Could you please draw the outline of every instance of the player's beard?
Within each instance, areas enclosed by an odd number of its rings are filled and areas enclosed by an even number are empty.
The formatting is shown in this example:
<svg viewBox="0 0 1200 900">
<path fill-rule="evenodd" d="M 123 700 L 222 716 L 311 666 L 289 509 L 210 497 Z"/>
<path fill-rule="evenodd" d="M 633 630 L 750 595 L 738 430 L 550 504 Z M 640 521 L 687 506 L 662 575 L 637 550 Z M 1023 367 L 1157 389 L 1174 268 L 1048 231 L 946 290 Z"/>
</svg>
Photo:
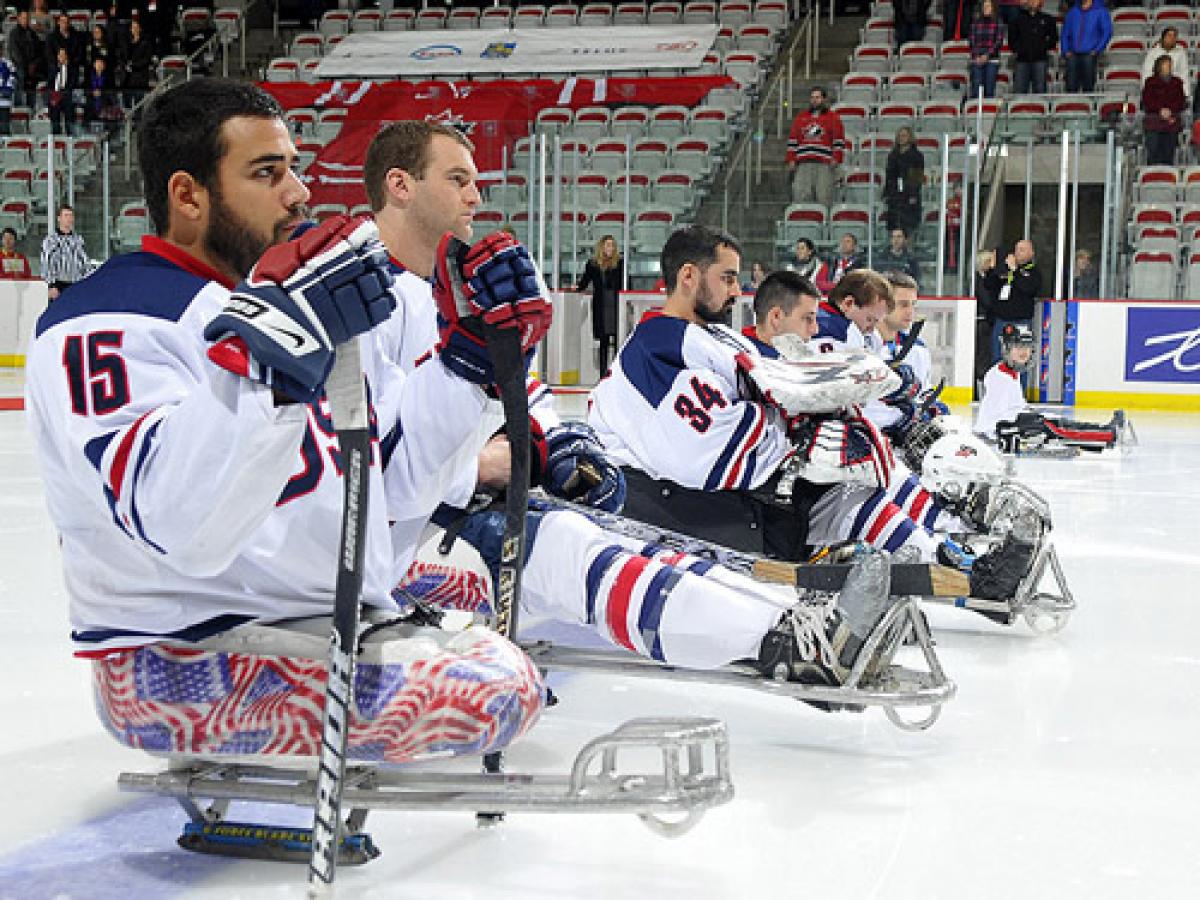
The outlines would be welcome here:
<svg viewBox="0 0 1200 900">
<path fill-rule="evenodd" d="M 246 278 L 257 261 L 269 247 L 289 239 L 288 224 L 300 215 L 300 207 L 292 215 L 281 219 L 267 235 L 259 233 L 226 203 L 219 189 L 215 185 L 210 191 L 211 202 L 208 226 L 204 239 L 205 248 L 212 257 L 221 261 L 241 278 Z"/>
<path fill-rule="evenodd" d="M 726 302 L 720 308 L 713 310 L 711 306 L 713 295 L 706 282 L 702 280 L 696 297 L 694 306 L 696 316 L 708 324 L 719 324 L 728 325 L 731 321 L 732 302 Z"/>
</svg>

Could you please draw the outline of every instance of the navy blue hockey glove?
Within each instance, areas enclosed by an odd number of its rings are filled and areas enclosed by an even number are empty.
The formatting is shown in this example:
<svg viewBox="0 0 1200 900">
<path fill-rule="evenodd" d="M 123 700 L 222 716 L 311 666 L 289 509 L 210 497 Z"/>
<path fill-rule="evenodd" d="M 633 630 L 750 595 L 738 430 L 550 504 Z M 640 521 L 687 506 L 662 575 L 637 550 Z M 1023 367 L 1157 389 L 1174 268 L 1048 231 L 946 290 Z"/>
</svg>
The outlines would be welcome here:
<svg viewBox="0 0 1200 900">
<path fill-rule="evenodd" d="M 617 513 L 623 508 L 626 496 L 626 484 L 623 472 L 606 455 L 593 430 L 583 422 L 571 422 L 551 429 L 545 437 L 543 445 L 537 447 L 535 458 L 540 462 L 541 484 L 551 494 L 568 500 L 580 502 L 603 511 Z"/>
<path fill-rule="evenodd" d="M 884 434 L 897 446 L 903 446 L 906 441 L 908 433 L 916 418 L 917 408 L 911 401 L 894 401 L 889 404 L 890 408 L 900 414 L 900 418 L 883 429 Z"/>
<path fill-rule="evenodd" d="M 470 247 L 448 233 L 439 244 L 432 291 L 437 305 L 440 336 L 438 352 L 444 364 L 458 376 L 482 386 L 495 383 L 494 369 L 486 346 L 483 323 L 518 331 L 523 352 L 530 356 L 550 326 L 552 312 L 547 289 L 527 250 L 510 235 L 498 231 Z"/>
<path fill-rule="evenodd" d="M 903 403 L 911 404 L 920 393 L 922 386 L 911 367 L 904 363 L 900 363 L 894 367 L 893 371 L 901 378 L 901 384 L 896 390 L 882 398 L 883 402 L 895 405 Z"/>
<path fill-rule="evenodd" d="M 260 381 L 295 401 L 308 402 L 318 397 L 333 362 L 336 346 L 388 319 L 395 305 L 385 251 L 372 220 L 336 216 L 292 241 L 268 249 L 245 280 L 235 288 L 224 311 L 205 328 L 204 337 L 214 343 L 207 353 L 214 363 L 238 374 Z"/>
</svg>

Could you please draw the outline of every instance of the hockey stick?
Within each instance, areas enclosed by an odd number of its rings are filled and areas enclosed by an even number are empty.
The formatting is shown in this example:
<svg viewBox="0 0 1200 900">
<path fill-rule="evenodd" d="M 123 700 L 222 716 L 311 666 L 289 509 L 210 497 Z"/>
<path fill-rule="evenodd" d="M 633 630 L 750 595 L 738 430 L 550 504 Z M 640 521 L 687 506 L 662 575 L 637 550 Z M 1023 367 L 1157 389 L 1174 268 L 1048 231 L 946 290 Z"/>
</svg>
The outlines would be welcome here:
<svg viewBox="0 0 1200 900">
<path fill-rule="evenodd" d="M 342 825 L 341 806 L 345 782 L 346 752 L 352 695 L 367 519 L 370 440 L 366 397 L 357 338 L 338 345 L 334 365 L 325 387 L 341 453 L 344 484 L 344 498 L 323 724 L 321 752 L 308 878 L 308 895 L 321 896 L 330 891 L 335 876 Z"/>
<path fill-rule="evenodd" d="M 510 476 L 505 498 L 505 524 L 498 570 L 495 603 L 495 627 L 499 633 L 515 642 L 519 609 L 521 579 L 525 554 L 526 525 L 531 465 L 530 453 L 531 439 L 526 379 L 527 371 L 518 331 L 485 324 L 484 332 L 505 416 L 505 429 L 510 447 Z M 502 773 L 503 756 L 499 750 L 484 755 L 482 764 L 485 774 Z M 494 825 L 503 819 L 503 812 L 479 811 L 475 816 L 480 826 Z"/>
<path fill-rule="evenodd" d="M 924 325 L 925 319 L 915 321 L 913 325 L 891 360 L 888 363 L 893 369 L 904 360 L 916 344 Z"/>
</svg>

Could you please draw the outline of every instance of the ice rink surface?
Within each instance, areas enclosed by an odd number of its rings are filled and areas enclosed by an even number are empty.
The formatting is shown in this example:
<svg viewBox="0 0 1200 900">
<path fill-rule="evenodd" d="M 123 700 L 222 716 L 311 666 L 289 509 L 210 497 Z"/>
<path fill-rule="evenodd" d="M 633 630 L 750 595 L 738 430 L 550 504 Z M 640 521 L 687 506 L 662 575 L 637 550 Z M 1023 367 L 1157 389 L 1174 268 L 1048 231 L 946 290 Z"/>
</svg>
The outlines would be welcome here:
<svg viewBox="0 0 1200 900">
<path fill-rule="evenodd" d="M 584 741 L 638 715 L 717 715 L 728 722 L 736 797 L 676 841 L 655 836 L 631 816 L 512 816 L 498 829 L 479 831 L 469 814 L 373 813 L 367 825 L 384 855 L 365 867 L 339 870 L 339 898 L 660 898 L 921 898 L 1183 898 L 1200 890 L 1200 549 L 1200 416 L 1133 413 L 1142 444 L 1125 457 L 1018 461 L 1018 475 L 1049 499 L 1055 516 L 1054 538 L 1079 608 L 1063 633 L 1039 639 L 1023 623 L 1006 629 L 965 611 L 931 608 L 940 660 L 960 689 L 931 730 L 913 735 L 894 728 L 880 712 L 824 714 L 795 702 L 741 690 L 584 675 L 552 679 L 562 700 L 508 756 L 508 770 L 564 773 Z M 185 816 L 173 801 L 118 793 L 117 772 L 161 768 L 160 762 L 120 747 L 103 731 L 91 707 L 87 663 L 71 658 L 55 537 L 47 518 L 24 413 L 0 411 L 0 678 L 6 689 L 0 695 L 0 898 L 35 898 L 302 897 L 303 867 L 196 856 L 174 846 Z M 258 806 L 232 817 L 265 819 L 272 810 Z"/>
</svg>

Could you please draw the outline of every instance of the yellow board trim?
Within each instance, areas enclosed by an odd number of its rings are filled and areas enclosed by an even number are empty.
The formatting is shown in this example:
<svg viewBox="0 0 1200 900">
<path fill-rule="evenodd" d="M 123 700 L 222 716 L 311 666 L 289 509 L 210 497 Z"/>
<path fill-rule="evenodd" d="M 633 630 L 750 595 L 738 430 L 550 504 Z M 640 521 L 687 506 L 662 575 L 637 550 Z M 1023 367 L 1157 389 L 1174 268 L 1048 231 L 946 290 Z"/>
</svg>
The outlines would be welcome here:
<svg viewBox="0 0 1200 900">
<path fill-rule="evenodd" d="M 0 367 L 24 368 L 26 356 L 19 354 L 0 354 Z"/>
<path fill-rule="evenodd" d="M 1200 411 L 1200 391 L 1190 394 L 1146 393 L 1094 391 L 1076 391 L 1074 406 L 1080 407 L 1095 407 L 1109 409 L 1119 408 L 1176 411 Z"/>
<path fill-rule="evenodd" d="M 939 399 L 949 405 L 970 404 L 973 398 L 973 389 L 969 387 L 948 387 L 943 389 L 940 395 Z"/>
<path fill-rule="evenodd" d="M 579 370 L 562 370 L 560 374 L 559 380 L 557 384 L 565 386 L 571 386 L 580 384 L 580 374 Z"/>
</svg>

